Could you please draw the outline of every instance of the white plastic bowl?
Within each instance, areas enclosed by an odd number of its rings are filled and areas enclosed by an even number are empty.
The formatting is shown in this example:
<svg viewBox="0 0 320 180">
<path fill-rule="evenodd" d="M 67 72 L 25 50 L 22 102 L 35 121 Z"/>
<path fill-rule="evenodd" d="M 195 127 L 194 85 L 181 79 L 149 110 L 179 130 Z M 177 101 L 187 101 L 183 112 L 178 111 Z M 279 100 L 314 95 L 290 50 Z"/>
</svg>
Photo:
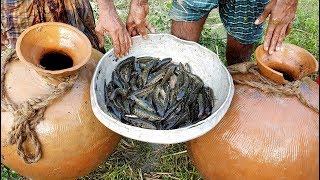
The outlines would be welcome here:
<svg viewBox="0 0 320 180">
<path fill-rule="evenodd" d="M 139 36 L 133 37 L 133 45 L 129 52 L 128 56 L 118 59 L 114 56 L 113 49 L 104 55 L 98 64 L 94 73 L 90 89 L 92 109 L 94 113 L 101 123 L 113 131 L 126 137 L 145 142 L 167 144 L 185 142 L 196 138 L 204 134 L 213 128 L 221 119 L 229 108 L 234 92 L 234 84 L 231 76 L 216 54 L 204 47 L 194 42 L 185 41 L 168 34 L 150 34 L 146 41 Z M 206 119 L 190 126 L 172 130 L 151 130 L 128 125 L 123 123 L 118 120 L 111 117 L 107 112 L 104 100 L 104 82 L 110 82 L 112 72 L 120 61 L 131 56 L 139 57 L 144 56 L 149 56 L 163 58 L 170 57 L 176 62 L 189 63 L 191 67 L 192 73 L 196 74 L 204 81 L 205 85 L 213 89 L 215 97 L 215 104 L 212 115 Z"/>
</svg>

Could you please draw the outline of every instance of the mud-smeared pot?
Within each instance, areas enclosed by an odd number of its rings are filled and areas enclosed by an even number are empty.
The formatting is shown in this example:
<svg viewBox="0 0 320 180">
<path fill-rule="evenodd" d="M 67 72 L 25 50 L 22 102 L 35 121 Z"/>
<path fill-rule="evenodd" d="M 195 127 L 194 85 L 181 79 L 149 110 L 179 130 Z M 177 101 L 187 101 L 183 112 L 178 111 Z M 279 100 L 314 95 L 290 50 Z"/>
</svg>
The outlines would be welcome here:
<svg viewBox="0 0 320 180">
<path fill-rule="evenodd" d="M 53 100 L 47 107 L 44 113 L 43 119 L 36 125 L 34 131 L 41 145 L 42 156 L 37 162 L 27 163 L 17 154 L 17 148 L 16 144 L 10 145 L 6 145 L 8 134 L 12 127 L 15 115 L 11 111 L 5 112 L 1 110 L 1 153 L 2 157 L 1 162 L 21 175 L 34 179 L 73 179 L 86 174 L 93 170 L 114 151 L 121 137 L 107 128 L 97 120 L 93 113 L 91 108 L 89 88 L 93 72 L 97 62 L 102 57 L 101 53 L 91 48 L 90 42 L 82 32 L 71 26 L 60 23 L 41 23 L 33 26 L 25 30 L 18 39 L 16 50 L 18 58 L 7 64 L 4 80 L 4 90 L 6 98 L 15 104 L 20 104 L 30 99 L 38 97 L 45 97 L 52 93 L 52 85 L 59 83 L 56 78 L 62 78 L 78 74 L 71 89 L 67 90 L 63 95 Z M 58 70 L 46 70 L 41 63 L 41 57 L 48 52 L 56 52 L 63 53 L 71 58 L 73 62 L 71 67 Z M 23 147 L 31 152 L 35 149 L 28 138 Z"/>
<path fill-rule="evenodd" d="M 205 179 L 315 179 L 319 179 L 319 86 L 308 77 L 303 77 L 318 70 L 318 62 L 308 53 L 291 45 L 286 44 L 284 48 L 291 47 L 279 53 L 286 53 L 271 56 L 264 54 L 262 47 L 258 47 L 255 54 L 260 70 L 256 65 L 248 63 L 238 64 L 228 68 L 233 77 L 235 84 L 235 93 L 231 105 L 226 114 L 216 127 L 204 135 L 187 143 L 188 152 L 191 157 L 196 168 Z M 302 53 L 287 59 L 288 51 Z M 296 81 L 290 82 L 282 75 L 286 74 Z M 273 83 L 270 79 L 274 81 L 285 85 Z M 261 81 L 271 83 L 266 84 Z"/>
</svg>

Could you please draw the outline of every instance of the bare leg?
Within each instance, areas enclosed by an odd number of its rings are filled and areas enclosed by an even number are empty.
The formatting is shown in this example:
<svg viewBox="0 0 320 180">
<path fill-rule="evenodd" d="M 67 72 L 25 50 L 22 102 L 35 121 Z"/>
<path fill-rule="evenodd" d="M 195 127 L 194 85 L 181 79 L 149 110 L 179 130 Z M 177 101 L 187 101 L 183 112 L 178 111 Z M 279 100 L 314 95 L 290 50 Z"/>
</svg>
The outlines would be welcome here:
<svg viewBox="0 0 320 180">
<path fill-rule="evenodd" d="M 203 26 L 207 17 L 207 15 L 197 21 L 193 22 L 188 22 L 176 21 L 172 20 L 171 29 L 171 34 L 179 38 L 186 40 L 198 42 L 198 41 L 200 37 Z"/>
<path fill-rule="evenodd" d="M 171 29 L 171 33 L 179 38 L 186 40 L 198 42 L 199 39 L 207 16 L 204 16 L 204 17 L 197 21 L 193 22 L 188 22 L 176 21 L 172 20 Z M 251 60 L 250 59 L 251 53 L 253 45 L 251 44 L 242 44 L 229 35 L 228 34 L 227 40 L 226 57 L 228 65 L 230 65 L 247 61 Z"/>
<path fill-rule="evenodd" d="M 226 54 L 227 64 L 230 65 L 247 61 L 251 60 L 250 59 L 251 53 L 253 45 L 251 44 L 242 44 L 233 38 L 232 36 L 228 35 L 227 38 L 227 43 Z"/>
</svg>

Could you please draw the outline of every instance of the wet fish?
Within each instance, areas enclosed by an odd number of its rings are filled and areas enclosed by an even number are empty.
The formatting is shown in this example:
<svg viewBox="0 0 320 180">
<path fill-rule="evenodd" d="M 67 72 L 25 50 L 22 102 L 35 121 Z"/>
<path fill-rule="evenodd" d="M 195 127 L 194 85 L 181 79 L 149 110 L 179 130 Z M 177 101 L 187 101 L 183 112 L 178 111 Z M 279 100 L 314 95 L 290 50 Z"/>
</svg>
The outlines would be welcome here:
<svg viewBox="0 0 320 180">
<path fill-rule="evenodd" d="M 168 81 L 174 73 L 174 71 L 176 67 L 174 66 L 172 66 L 167 69 L 165 74 L 160 84 L 160 86 L 161 86 L 168 82 Z"/>
<path fill-rule="evenodd" d="M 146 111 L 142 109 L 137 106 L 134 106 L 133 109 L 133 114 L 134 114 L 139 117 L 145 119 L 149 119 L 147 120 L 153 121 L 160 120 L 161 118 L 161 117 L 151 112 Z"/>
<path fill-rule="evenodd" d="M 203 95 L 200 93 L 198 96 L 197 101 L 199 109 L 198 112 L 199 110 L 198 117 L 200 120 L 204 114 L 205 109 L 204 105 L 205 107 Z"/>
<path fill-rule="evenodd" d="M 177 81 L 177 76 L 176 75 L 172 75 L 170 78 L 169 83 L 171 89 L 174 89 L 176 85 Z"/>
<path fill-rule="evenodd" d="M 164 76 L 166 72 L 167 71 L 162 71 L 156 75 L 150 79 L 149 79 L 145 85 L 146 87 L 156 85 Z"/>
<path fill-rule="evenodd" d="M 187 126 L 204 119 L 211 115 L 214 104 L 214 97 L 212 89 L 205 86 L 201 78 L 191 72 L 191 68 L 189 64 L 173 64 L 171 58 L 166 58 L 161 60 L 158 58 L 148 56 L 136 58 L 132 56 L 120 62 L 113 72 L 110 83 L 105 83 L 104 88 L 105 101 L 108 112 L 116 119 L 124 123 L 143 128 L 152 129 L 173 129 Z"/>
<path fill-rule="evenodd" d="M 143 97 L 148 95 L 153 91 L 155 87 L 154 86 L 151 86 L 147 87 L 143 88 L 145 89 L 140 89 L 133 92 L 132 93 L 131 95 L 133 95 L 137 97 Z"/>
<path fill-rule="evenodd" d="M 126 89 L 121 88 L 117 88 L 111 93 L 110 98 L 110 100 L 114 100 L 117 95 L 121 95 L 123 97 L 127 96 L 128 92 L 128 90 Z"/>
<path fill-rule="evenodd" d="M 132 56 L 128 58 L 124 60 L 123 60 L 117 65 L 116 70 L 117 71 L 119 72 L 123 67 L 127 65 L 132 64 L 134 63 L 136 58 L 133 56 Z"/>
<path fill-rule="evenodd" d="M 164 66 L 168 64 L 172 61 L 172 58 L 165 58 L 161 60 L 157 65 L 158 66 L 156 66 L 150 71 L 153 72 L 154 72 L 159 70 Z"/>
<path fill-rule="evenodd" d="M 185 63 L 184 66 L 184 70 L 190 73 L 191 73 L 191 66 L 187 63 Z"/>
<path fill-rule="evenodd" d="M 138 118 L 128 117 L 124 116 L 123 119 L 127 122 L 137 127 L 139 127 L 149 129 L 153 129 L 153 130 L 157 129 L 157 128 L 152 122 L 148 121 Z"/>
<path fill-rule="evenodd" d="M 137 91 L 138 89 L 137 85 L 137 81 L 139 77 L 139 74 L 136 72 L 135 72 L 131 74 L 131 78 L 129 83 L 130 85 L 131 91 Z"/>
<path fill-rule="evenodd" d="M 189 83 L 189 78 L 186 72 L 183 73 L 183 78 L 184 82 L 182 86 L 181 86 L 177 95 L 177 99 L 178 101 L 182 99 L 185 95 L 188 89 Z"/>
<path fill-rule="evenodd" d="M 156 112 L 153 107 L 152 107 L 145 101 L 136 97 L 135 95 L 131 95 L 129 98 L 135 102 L 138 106 L 145 110 L 149 112 L 153 112 L 154 113 Z"/>
<path fill-rule="evenodd" d="M 149 57 L 151 56 L 147 56 L 143 57 L 140 57 L 135 60 L 139 63 L 146 63 L 150 62 L 154 60 L 157 60 L 159 58 Z"/>
<path fill-rule="evenodd" d="M 183 123 L 188 118 L 188 114 L 185 112 L 183 113 L 181 113 L 173 118 L 173 119 L 168 120 L 168 122 L 166 122 L 166 126 L 165 124 L 164 129 L 171 129 L 176 127 Z"/>
<path fill-rule="evenodd" d="M 152 63 L 151 63 L 147 65 L 143 70 L 141 74 L 142 83 L 143 87 L 146 83 L 151 69 L 153 65 Z"/>
<path fill-rule="evenodd" d="M 112 74 L 112 83 L 116 84 L 118 86 L 116 87 L 124 88 L 121 82 L 120 83 L 121 79 L 120 81 L 120 76 L 117 71 L 113 71 Z"/>
</svg>

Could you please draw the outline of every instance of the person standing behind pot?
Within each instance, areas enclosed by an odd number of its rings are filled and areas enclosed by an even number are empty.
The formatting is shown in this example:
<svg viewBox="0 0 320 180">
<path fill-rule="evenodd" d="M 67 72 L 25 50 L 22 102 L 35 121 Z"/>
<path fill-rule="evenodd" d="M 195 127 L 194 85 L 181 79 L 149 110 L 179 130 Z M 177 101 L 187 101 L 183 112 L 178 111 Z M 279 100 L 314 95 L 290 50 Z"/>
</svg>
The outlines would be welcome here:
<svg viewBox="0 0 320 180">
<path fill-rule="evenodd" d="M 89 39 L 93 47 L 105 54 L 105 49 L 103 48 L 104 42 L 104 34 L 110 35 L 116 56 L 122 56 L 128 53 L 128 50 L 132 43 L 131 38 L 119 16 L 116 11 L 113 0 L 97 0 L 99 11 L 99 19 L 96 27 L 92 9 L 89 0 L 5 0 L 1 2 L 1 50 L 5 49 L 6 45 L 10 44 L 13 49 L 18 37 L 28 27 L 38 23 L 54 21 L 55 22 L 61 22 L 72 25 L 82 31 Z"/>
<path fill-rule="evenodd" d="M 250 60 L 250 56 L 252 52 L 253 44 L 261 39 L 263 32 L 263 24 L 269 15 L 270 17 L 265 37 L 264 38 L 264 50 L 268 51 L 270 55 L 275 51 L 279 51 L 285 37 L 289 34 L 297 8 L 298 0 L 211 0 L 173 0 L 169 15 L 172 20 L 171 29 L 172 34 L 182 39 L 198 42 L 206 19 L 213 8 L 219 7 L 220 16 L 228 35 L 227 38 L 226 57 L 228 65 L 239 63 Z M 136 25 L 136 27 L 140 27 L 138 31 L 132 30 L 131 21 L 127 21 L 126 25 L 128 30 L 131 35 L 135 35 L 138 32 L 145 32 L 141 29 L 148 11 L 143 12 L 141 7 L 139 12 L 133 8 L 137 7 L 131 6 L 130 12 L 136 12 L 128 15 L 128 19 L 136 19 L 137 23 L 139 18 L 141 23 Z"/>
</svg>

